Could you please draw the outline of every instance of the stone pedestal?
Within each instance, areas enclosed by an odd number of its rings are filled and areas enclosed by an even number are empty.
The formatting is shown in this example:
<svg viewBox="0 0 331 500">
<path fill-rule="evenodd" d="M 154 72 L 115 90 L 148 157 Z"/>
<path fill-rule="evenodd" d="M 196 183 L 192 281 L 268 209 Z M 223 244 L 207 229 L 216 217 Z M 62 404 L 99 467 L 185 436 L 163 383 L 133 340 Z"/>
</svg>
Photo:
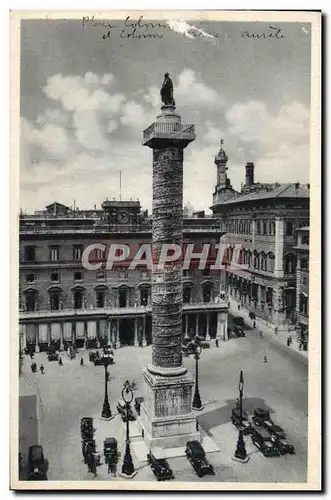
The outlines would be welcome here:
<svg viewBox="0 0 331 500">
<path fill-rule="evenodd" d="M 146 366 L 142 372 L 144 379 L 144 401 L 141 407 L 140 424 L 144 430 L 144 439 L 149 449 L 160 448 L 173 448 L 185 446 L 187 441 L 194 440 L 201 440 L 200 434 L 196 429 L 196 418 L 191 409 L 193 379 L 190 373 L 182 373 L 176 376 L 164 376 L 150 372 L 154 368 Z"/>
</svg>

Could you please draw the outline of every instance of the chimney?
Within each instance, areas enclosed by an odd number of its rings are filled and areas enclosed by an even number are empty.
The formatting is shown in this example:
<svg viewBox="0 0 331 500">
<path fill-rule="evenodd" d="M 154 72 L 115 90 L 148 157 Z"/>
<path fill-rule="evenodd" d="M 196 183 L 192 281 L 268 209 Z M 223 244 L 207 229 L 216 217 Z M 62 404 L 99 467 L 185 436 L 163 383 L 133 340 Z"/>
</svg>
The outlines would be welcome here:
<svg viewBox="0 0 331 500">
<path fill-rule="evenodd" d="M 254 183 L 254 163 L 252 162 L 247 162 L 245 168 L 245 185 L 248 186 L 252 186 Z"/>
</svg>

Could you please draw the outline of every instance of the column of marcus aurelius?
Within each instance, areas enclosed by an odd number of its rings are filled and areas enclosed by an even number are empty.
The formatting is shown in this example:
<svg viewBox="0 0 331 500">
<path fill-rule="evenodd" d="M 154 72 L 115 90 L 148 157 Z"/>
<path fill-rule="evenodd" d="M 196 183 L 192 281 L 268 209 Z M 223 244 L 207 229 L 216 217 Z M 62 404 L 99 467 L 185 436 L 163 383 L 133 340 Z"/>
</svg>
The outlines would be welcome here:
<svg viewBox="0 0 331 500">
<path fill-rule="evenodd" d="M 152 310 L 152 363 L 143 368 L 144 386 L 144 402 L 141 408 L 140 422 L 144 432 L 144 438 L 149 448 L 171 448 L 184 446 L 188 440 L 200 439 L 200 434 L 196 430 L 196 419 L 192 411 L 192 393 L 193 379 L 182 363 L 182 260 L 166 265 L 158 266 L 160 252 L 163 244 L 173 244 L 182 245 L 183 222 L 183 149 L 195 139 L 194 126 L 181 124 L 181 118 L 175 111 L 171 80 L 167 74 L 160 94 L 164 104 L 154 123 L 144 131 L 143 145 L 153 148 L 153 237 Z"/>
</svg>

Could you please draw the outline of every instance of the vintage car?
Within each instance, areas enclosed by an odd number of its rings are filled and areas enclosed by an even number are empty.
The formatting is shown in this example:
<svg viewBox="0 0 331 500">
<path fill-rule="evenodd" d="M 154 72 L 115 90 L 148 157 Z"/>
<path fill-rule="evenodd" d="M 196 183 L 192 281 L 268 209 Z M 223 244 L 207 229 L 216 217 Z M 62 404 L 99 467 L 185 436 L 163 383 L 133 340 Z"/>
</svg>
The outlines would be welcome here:
<svg viewBox="0 0 331 500">
<path fill-rule="evenodd" d="M 245 337 L 245 333 L 243 329 L 241 327 L 235 326 L 234 325 L 233 333 L 238 337 Z"/>
<path fill-rule="evenodd" d="M 136 397 L 135 400 L 134 406 L 136 411 L 139 416 L 140 414 L 140 409 L 141 405 L 144 400 L 144 398 L 142 397 Z"/>
<path fill-rule="evenodd" d="M 262 452 L 265 457 L 269 457 L 280 456 L 280 453 L 278 448 L 275 444 L 274 440 L 269 432 L 265 428 L 261 427 L 257 428 L 258 427 L 253 427 L 252 437 L 252 441 L 255 446 Z"/>
<path fill-rule="evenodd" d="M 151 452 L 147 455 L 147 459 L 149 464 L 150 465 L 153 472 L 158 481 L 174 479 L 174 477 L 172 469 L 170 468 L 168 463 L 166 459 L 157 459 Z"/>
<path fill-rule="evenodd" d="M 242 413 L 242 424 L 243 434 L 246 435 L 252 433 L 252 426 L 250 422 L 249 421 L 247 412 L 243 410 Z M 240 425 L 240 409 L 241 408 L 237 407 L 233 409 L 232 408 L 231 420 L 234 425 L 239 429 Z"/>
<path fill-rule="evenodd" d="M 97 357 L 93 360 L 94 366 L 98 366 L 106 364 L 105 363 L 105 358 L 104 356 L 102 357 Z M 110 355 L 108 356 L 107 357 L 107 362 L 108 364 L 112 364 L 114 363 L 113 358 L 114 357 Z"/>
<path fill-rule="evenodd" d="M 239 316 L 238 317 L 234 317 L 232 318 L 233 324 L 240 327 L 244 327 L 244 318 Z"/>
<path fill-rule="evenodd" d="M 263 422 L 267 420 L 270 420 L 270 415 L 269 410 L 260 408 L 255 408 L 253 412 L 253 418 L 252 416 L 253 423 L 257 426 L 263 425 Z"/>
<path fill-rule="evenodd" d="M 59 360 L 59 356 L 58 353 L 54 352 L 53 353 L 49 353 L 48 356 L 48 361 L 57 361 Z"/>
<path fill-rule="evenodd" d="M 81 435 L 82 439 L 92 439 L 93 437 L 94 432 L 93 423 L 93 418 L 91 417 L 83 417 L 81 420 Z"/>
<path fill-rule="evenodd" d="M 133 421 L 137 419 L 136 418 L 132 410 L 131 406 L 128 407 L 128 410 L 124 403 L 118 402 L 117 406 L 117 410 L 120 415 L 121 415 L 123 423 L 127 421 L 127 416 L 129 421 Z"/>
<path fill-rule="evenodd" d="M 104 439 L 104 452 L 105 460 L 107 463 L 112 462 L 112 463 L 117 461 L 118 457 L 118 449 L 117 442 L 116 438 L 112 437 Z"/>
<path fill-rule="evenodd" d="M 45 460 L 43 452 L 43 449 L 41 445 L 35 445 L 29 447 L 28 460 L 28 480 L 47 480 L 46 473 L 46 467 Z"/>
<path fill-rule="evenodd" d="M 203 448 L 199 441 L 189 441 L 186 445 L 185 453 L 191 464 L 199 477 L 203 477 L 203 476 L 208 474 L 215 475 L 213 467 L 206 458 L 204 449 Z"/>
<path fill-rule="evenodd" d="M 272 440 L 273 440 L 281 455 L 290 454 L 295 454 L 295 450 L 294 446 L 287 441 L 286 438 L 281 438 L 274 435 L 272 435 Z"/>
<path fill-rule="evenodd" d="M 286 435 L 284 431 L 281 427 L 276 424 L 269 418 L 261 421 L 261 425 L 267 429 L 272 435 L 276 435 L 274 436 L 281 439 L 286 439 Z"/>
<path fill-rule="evenodd" d="M 91 351 L 93 352 L 89 352 L 89 361 L 92 362 L 97 358 L 101 357 L 100 356 L 98 351 Z"/>
<path fill-rule="evenodd" d="M 202 341 L 201 344 L 201 346 L 203 349 L 210 348 L 210 343 L 205 341 Z"/>
</svg>

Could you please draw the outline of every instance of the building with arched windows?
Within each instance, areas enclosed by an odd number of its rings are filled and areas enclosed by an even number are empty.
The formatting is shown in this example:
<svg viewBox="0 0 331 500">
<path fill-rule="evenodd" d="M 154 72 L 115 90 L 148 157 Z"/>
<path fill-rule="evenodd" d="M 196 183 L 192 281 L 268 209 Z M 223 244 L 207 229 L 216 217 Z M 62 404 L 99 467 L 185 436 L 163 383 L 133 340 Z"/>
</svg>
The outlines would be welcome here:
<svg viewBox="0 0 331 500">
<path fill-rule="evenodd" d="M 245 165 L 245 183 L 240 192 L 234 191 L 225 172 L 225 164 L 228 158 L 222 147 L 215 160 L 218 169 L 219 158 L 223 158 L 223 167 L 224 173 L 221 185 L 216 185 L 211 209 L 219 222 L 222 233 L 220 242 L 228 247 L 224 268 L 221 272 L 221 287 L 240 302 L 242 306 L 253 312 L 265 321 L 281 328 L 296 324 L 298 319 L 297 278 L 297 257 L 295 248 L 298 229 L 309 225 L 309 210 L 310 192 L 309 185 L 291 184 L 263 184 L 254 182 L 254 164 L 250 162 Z M 233 256 L 236 249 L 236 257 L 234 262 Z M 217 183 L 219 180 L 219 174 L 217 170 Z"/>
<path fill-rule="evenodd" d="M 107 201 L 102 204 L 102 210 L 73 210 L 59 203 L 53 203 L 38 213 L 20 216 L 20 271 L 19 288 L 21 345 L 25 348 L 28 343 L 38 349 L 46 349 L 51 342 L 61 348 L 73 342 L 79 347 L 92 340 L 97 346 L 109 342 L 116 347 L 127 345 L 149 345 L 152 339 L 151 304 L 151 271 L 145 266 L 137 266 L 135 270 L 128 269 L 133 257 L 141 246 L 152 243 L 151 217 L 141 210 L 139 201 Z M 193 263 L 188 270 L 184 270 L 183 287 L 183 335 L 193 337 L 197 334 L 209 340 L 218 337 L 225 340 L 227 336 L 227 306 L 217 300 L 220 288 L 220 275 L 207 264 L 206 269 L 201 270 Z M 193 244 L 196 252 L 201 251 L 201 247 L 205 242 L 215 248 L 221 234 L 216 220 L 201 212 L 184 217 L 184 245 Z M 115 262 L 112 269 L 107 269 L 107 251 L 111 244 L 129 245 L 130 254 L 124 262 Z M 105 246 L 106 251 L 101 248 L 93 249 L 93 262 L 101 265 L 95 270 L 86 269 L 83 264 L 83 252 L 89 246 L 97 243 Z"/>
</svg>

